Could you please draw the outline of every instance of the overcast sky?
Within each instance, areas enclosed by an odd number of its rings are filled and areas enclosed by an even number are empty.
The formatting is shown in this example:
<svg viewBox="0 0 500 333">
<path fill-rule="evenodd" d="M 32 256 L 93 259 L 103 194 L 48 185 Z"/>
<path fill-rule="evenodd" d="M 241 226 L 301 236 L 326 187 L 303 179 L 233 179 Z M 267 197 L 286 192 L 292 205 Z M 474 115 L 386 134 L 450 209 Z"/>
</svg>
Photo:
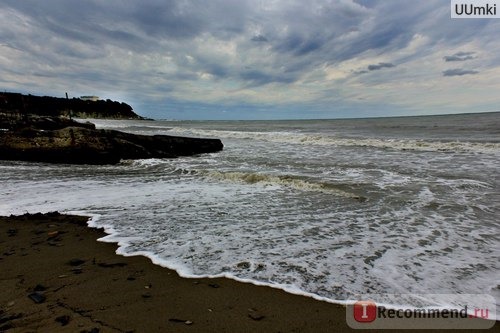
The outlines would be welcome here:
<svg viewBox="0 0 500 333">
<path fill-rule="evenodd" d="M 103 0 L 99 1 L 65 0 L 0 0 L 0 90 L 64 97 L 66 91 L 70 96 L 91 95 L 127 102 L 141 115 L 155 118 L 204 119 L 331 118 L 493 111 L 500 109 L 500 19 L 450 19 L 450 0 L 322 0 L 194 0 Z"/>
</svg>

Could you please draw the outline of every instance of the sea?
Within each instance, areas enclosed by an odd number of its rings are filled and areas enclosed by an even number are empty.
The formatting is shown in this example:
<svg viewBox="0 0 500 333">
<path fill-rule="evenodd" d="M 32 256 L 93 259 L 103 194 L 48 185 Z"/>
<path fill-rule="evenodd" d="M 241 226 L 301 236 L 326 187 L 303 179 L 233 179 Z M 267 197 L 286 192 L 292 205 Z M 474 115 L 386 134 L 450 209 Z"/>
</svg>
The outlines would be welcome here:
<svg viewBox="0 0 500 333">
<path fill-rule="evenodd" d="M 499 303 L 500 299 L 500 117 L 498 113 L 360 119 L 264 121 L 202 121 L 92 120 L 98 128 L 119 130 L 137 134 L 220 138 L 225 146 L 222 152 L 170 159 L 123 160 L 120 164 L 108 166 L 51 164 L 0 160 L 0 215 L 56 211 L 90 215 L 89 227 L 104 227 L 107 234 L 101 241 L 119 243 L 118 253 L 125 256 L 143 255 L 152 259 L 154 263 L 174 270 L 184 277 L 224 277 L 271 287 L 340 304 L 363 295 L 397 294 L 444 295 L 435 302 L 442 306 L 449 305 L 449 294 L 490 295 Z M 409 299 L 400 303 L 409 307 L 419 305 Z"/>
</svg>

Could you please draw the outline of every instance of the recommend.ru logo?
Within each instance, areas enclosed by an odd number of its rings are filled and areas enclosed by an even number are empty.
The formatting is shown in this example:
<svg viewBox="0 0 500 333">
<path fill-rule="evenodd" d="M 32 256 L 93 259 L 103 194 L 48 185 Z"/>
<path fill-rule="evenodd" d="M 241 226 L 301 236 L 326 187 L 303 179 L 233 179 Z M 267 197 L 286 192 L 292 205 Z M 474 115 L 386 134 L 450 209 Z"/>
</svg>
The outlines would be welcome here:
<svg viewBox="0 0 500 333">
<path fill-rule="evenodd" d="M 347 324 L 354 329 L 471 329 L 488 329 L 494 326 L 496 319 L 496 301 L 491 295 L 475 294 L 461 295 L 447 294 L 402 294 L 398 295 L 386 294 L 380 295 L 363 295 L 360 300 L 348 302 L 346 316 Z M 400 306 L 395 304 L 404 304 L 409 303 L 423 304 L 418 306 Z M 444 302 L 451 305 L 444 306 L 438 304 Z"/>
</svg>

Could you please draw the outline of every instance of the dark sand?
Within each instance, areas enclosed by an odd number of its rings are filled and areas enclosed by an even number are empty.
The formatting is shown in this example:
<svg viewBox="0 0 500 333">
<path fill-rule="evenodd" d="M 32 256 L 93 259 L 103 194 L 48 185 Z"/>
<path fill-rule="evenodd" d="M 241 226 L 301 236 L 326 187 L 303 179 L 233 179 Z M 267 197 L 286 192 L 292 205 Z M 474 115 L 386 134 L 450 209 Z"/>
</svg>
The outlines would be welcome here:
<svg viewBox="0 0 500 333">
<path fill-rule="evenodd" d="M 23 217 L 0 217 L 0 332 L 219 332 L 351 332 L 345 321 L 345 307 L 304 297 L 289 294 L 277 289 L 242 283 L 227 279 L 182 279 L 173 271 L 154 265 L 145 257 L 123 257 L 115 254 L 116 244 L 97 242 L 97 238 L 104 236 L 103 231 L 86 227 L 86 217 L 52 214 L 46 215 L 37 214 Z M 500 332 L 499 322 L 488 332 Z M 36 303 L 29 295 L 41 302 Z M 366 330 L 356 332 L 371 332 Z"/>
</svg>

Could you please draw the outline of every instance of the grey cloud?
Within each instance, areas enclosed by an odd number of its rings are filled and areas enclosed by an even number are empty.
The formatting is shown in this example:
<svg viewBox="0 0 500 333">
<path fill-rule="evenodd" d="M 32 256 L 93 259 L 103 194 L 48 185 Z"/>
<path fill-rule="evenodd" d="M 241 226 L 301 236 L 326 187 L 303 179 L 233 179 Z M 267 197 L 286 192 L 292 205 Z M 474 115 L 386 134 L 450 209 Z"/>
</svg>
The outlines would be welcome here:
<svg viewBox="0 0 500 333">
<path fill-rule="evenodd" d="M 392 68 L 397 66 L 391 63 L 387 63 L 381 62 L 382 63 L 375 64 L 371 64 L 366 67 L 366 69 L 362 69 L 357 71 L 354 71 L 354 74 L 364 74 L 368 73 L 372 71 L 377 71 L 386 68 Z"/>
<path fill-rule="evenodd" d="M 200 11 L 195 8 L 196 3 L 190 2 L 181 2 L 187 8 L 181 8 L 181 3 L 173 0 L 161 1 L 163 2 L 153 1 L 144 1 L 137 4 L 128 15 L 139 29 L 143 30 L 148 36 L 158 37 L 162 36 L 181 39 L 193 37 L 201 33 L 207 24 L 207 20 L 204 16 L 200 15 Z"/>
<path fill-rule="evenodd" d="M 380 63 L 378 64 L 373 64 L 368 66 L 367 69 L 370 71 L 379 70 L 385 68 L 390 68 L 395 67 L 395 65 L 391 63 Z"/>
<path fill-rule="evenodd" d="M 477 52 L 458 52 L 454 54 L 449 56 L 444 56 L 443 58 L 446 62 L 463 61 L 470 60 L 475 58 L 475 53 Z"/>
<path fill-rule="evenodd" d="M 0 41 L 15 50 L 21 57 L 15 66 L 0 58 L 0 74 L 15 70 L 21 73 L 35 73 L 56 78 L 60 76 L 61 86 L 73 81 L 84 80 L 86 85 L 93 85 L 87 81 L 108 79 L 110 90 L 118 86 L 142 95 L 160 89 L 168 82 L 174 90 L 182 86 L 184 91 L 188 91 L 184 81 L 193 81 L 195 87 L 203 72 L 213 76 L 203 76 L 203 85 L 225 80 L 236 87 L 257 87 L 272 83 L 287 85 L 313 74 L 321 78 L 320 69 L 358 57 L 363 60 L 375 55 L 391 62 L 374 63 L 362 68 L 354 74 L 371 73 L 399 66 L 433 53 L 438 48 L 456 49 L 473 40 L 478 40 L 478 50 L 487 45 L 497 45 L 498 24 L 493 20 L 449 20 L 449 6 L 441 0 L 414 2 L 395 0 L 311 0 L 307 2 L 299 0 L 254 1 L 250 0 L 147 0 L 139 2 L 118 0 L 43 0 L 1 0 L 0 13 L 8 13 L 0 23 Z M 477 55 L 473 52 L 458 52 L 443 57 L 446 62 L 470 60 Z M 478 73 L 470 70 L 451 69 L 443 72 L 444 77 Z M 425 37 L 425 46 L 409 48 L 416 35 Z M 379 82 L 385 75 L 366 75 L 362 81 Z M 497 66 L 498 59 L 493 57 L 483 67 Z M 161 79 L 148 80 L 152 72 Z M 71 78 L 66 78 L 60 71 L 71 74 Z"/>
<path fill-rule="evenodd" d="M 248 70 L 240 73 L 240 77 L 247 83 L 247 87 L 255 86 L 259 86 L 271 83 L 291 83 L 295 81 L 294 75 L 276 75 L 258 70 Z"/>
<path fill-rule="evenodd" d="M 257 35 L 253 37 L 252 38 L 251 40 L 255 42 L 268 42 L 268 40 L 265 36 L 261 35 Z"/>
<path fill-rule="evenodd" d="M 44 56 L 49 53 L 47 49 L 66 49 L 70 51 L 71 44 L 78 43 L 94 48 L 101 48 L 107 45 L 115 45 L 132 49 L 140 48 L 144 50 L 149 43 L 145 42 L 143 37 L 119 28 L 121 24 L 119 19 L 113 13 L 120 12 L 120 8 L 110 8 L 90 2 L 62 1 L 47 1 L 41 6 L 39 2 L 27 0 L 20 2 L 6 0 L 6 2 L 0 5 L 0 9 L 14 10 L 15 15 L 20 14 L 27 27 L 24 29 L 15 25 L 11 27 L 12 31 L 18 35 L 16 46 L 31 53 L 38 53 L 37 56 Z M 61 53 L 53 53 L 57 58 Z M 0 34 L 0 39 L 4 34 L 3 30 Z M 118 28 L 110 28 L 114 26 Z"/>
<path fill-rule="evenodd" d="M 191 41 L 202 34 L 208 34 L 226 40 L 244 33 L 247 25 L 254 24 L 260 27 L 262 32 L 250 39 L 255 42 L 271 42 L 277 61 L 283 60 L 282 56 L 301 57 L 306 56 L 310 57 L 305 69 L 327 61 L 340 61 L 350 58 L 370 49 L 384 49 L 391 45 L 396 48 L 406 45 L 413 37 L 412 22 L 417 22 L 430 6 L 418 5 L 411 15 L 404 10 L 399 11 L 392 8 L 391 12 L 399 15 L 385 15 L 387 8 L 369 8 L 365 1 L 358 3 L 347 1 L 336 2 L 331 4 L 321 1 L 313 1 L 307 4 L 301 1 L 280 3 L 273 9 L 263 11 L 250 1 L 213 0 L 208 3 L 200 0 L 185 1 L 167 0 L 150 0 L 138 3 L 113 0 L 102 2 L 84 2 L 65 0 L 46 0 L 43 5 L 34 0 L 19 1 L 13 0 L 5 0 L 6 5 L 28 15 L 39 24 L 40 30 L 47 29 L 60 36 L 87 44 L 100 45 L 112 44 L 125 48 L 146 52 L 159 47 L 159 42 L 166 41 L 171 44 L 176 42 Z M 343 37 L 353 31 L 358 31 L 357 37 L 352 39 Z M 399 2 L 388 1 L 392 7 L 403 7 Z M 290 58 L 287 62 L 296 61 Z"/>
<path fill-rule="evenodd" d="M 298 34 L 294 34 L 289 36 L 283 40 L 279 46 L 274 49 L 281 53 L 286 53 L 290 52 L 296 56 L 302 56 L 319 49 L 325 43 L 319 38 L 315 37 L 302 36 Z"/>
<path fill-rule="evenodd" d="M 300 1 L 279 3 L 270 9 L 263 11 L 251 1 L 214 0 L 207 3 L 203 1 L 150 0 L 139 3 L 114 0 L 84 3 L 70 0 L 46 0 L 42 7 L 37 0 L 18 1 L 7 0 L 3 3 L 30 17 L 37 27 L 28 39 L 38 39 L 53 50 L 59 50 L 55 55 L 35 47 L 30 47 L 29 52 L 55 65 L 60 62 L 60 55 L 83 59 L 96 59 L 93 53 L 103 58 L 102 50 L 104 46 L 111 45 L 140 54 L 148 54 L 158 52 L 171 54 L 174 62 L 187 76 L 178 73 L 178 77 L 195 77 L 192 72 L 207 72 L 219 79 L 235 76 L 243 80 L 242 84 L 263 85 L 272 82 L 289 83 L 321 64 L 345 60 L 371 49 L 383 51 L 389 47 L 397 48 L 405 46 L 413 35 L 409 15 L 379 15 L 384 8 L 368 8 L 366 2 L 357 3 L 346 1 L 331 3 L 313 0 L 310 4 Z M 219 40 L 230 40 L 246 33 L 246 26 L 258 26 L 260 33 L 250 38 L 252 42 L 267 43 L 272 47 L 264 65 L 257 60 L 259 71 L 250 73 L 239 66 L 217 59 L 208 59 L 203 49 L 197 47 L 196 39 L 205 34 Z M 69 41 L 78 42 L 90 47 L 75 49 L 73 45 L 62 40 L 57 44 L 49 38 L 54 34 Z M 243 55 L 252 45 L 238 44 L 238 52 Z M 247 58 L 244 65 L 254 69 L 255 59 Z M 386 64 L 374 64 L 368 70 L 376 70 L 389 66 Z M 195 59 L 193 63 L 184 61 L 186 53 Z M 366 24 L 371 21 L 375 22 L 371 27 Z M 347 38 L 354 31 L 353 38 Z"/>
<path fill-rule="evenodd" d="M 446 62 L 463 61 L 474 59 L 474 57 L 472 56 L 464 56 L 466 57 L 453 55 L 451 56 L 444 56 L 443 58 Z"/>
<path fill-rule="evenodd" d="M 11 8 L 27 16 L 37 25 L 40 30 L 48 30 L 59 36 L 87 43 L 128 43 L 129 47 L 144 39 L 151 43 L 161 38 L 170 38 L 176 40 L 182 40 L 194 38 L 206 31 L 217 32 L 217 26 L 221 25 L 229 30 L 238 30 L 239 23 L 235 22 L 234 16 L 241 18 L 241 14 L 224 15 L 223 11 L 215 10 L 210 13 L 205 11 L 221 1 L 215 1 L 208 4 L 199 0 L 187 1 L 165 0 L 151 0 L 140 2 L 126 2 L 111 0 L 103 2 L 91 1 L 82 2 L 78 1 L 47 0 L 42 4 L 35 0 L 18 1 L 6 0 L 0 7 Z M 233 12 L 238 12 L 244 6 L 236 7 Z M 222 7 L 230 9 L 235 6 L 228 5 Z"/>
<path fill-rule="evenodd" d="M 443 71 L 443 76 L 459 76 L 471 74 L 477 74 L 480 72 L 473 70 L 460 69 L 456 68 L 458 69 L 451 69 Z"/>
<path fill-rule="evenodd" d="M 408 11 L 408 3 L 400 1 L 386 0 L 384 1 L 357 1 L 358 7 L 359 14 L 350 17 L 350 21 L 343 22 L 338 28 L 335 26 L 336 33 L 328 36 L 326 45 L 320 50 L 326 55 L 332 57 L 337 62 L 350 59 L 366 52 L 374 51 L 379 54 L 395 52 L 408 46 L 416 34 L 421 34 L 424 29 L 426 35 L 434 32 L 418 27 L 427 24 L 427 17 L 432 16 L 429 25 L 442 20 L 444 16 L 442 9 L 446 8 L 444 4 L 434 1 L 416 2 L 412 3 L 412 10 Z M 441 13 L 442 18 L 433 13 Z M 330 25 L 325 20 L 324 25 Z M 316 25 L 322 28 L 322 23 Z M 433 25 L 432 29 L 436 30 Z"/>
</svg>

